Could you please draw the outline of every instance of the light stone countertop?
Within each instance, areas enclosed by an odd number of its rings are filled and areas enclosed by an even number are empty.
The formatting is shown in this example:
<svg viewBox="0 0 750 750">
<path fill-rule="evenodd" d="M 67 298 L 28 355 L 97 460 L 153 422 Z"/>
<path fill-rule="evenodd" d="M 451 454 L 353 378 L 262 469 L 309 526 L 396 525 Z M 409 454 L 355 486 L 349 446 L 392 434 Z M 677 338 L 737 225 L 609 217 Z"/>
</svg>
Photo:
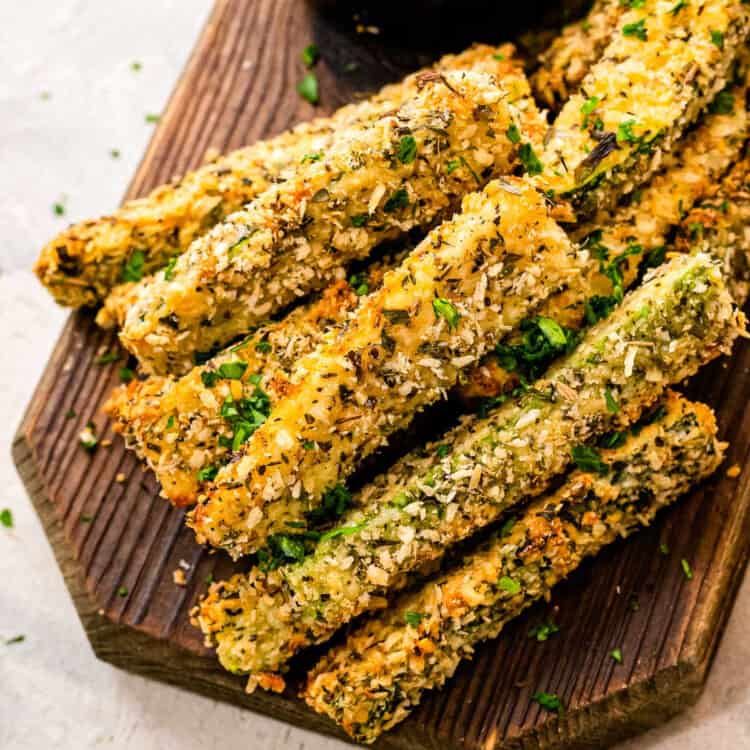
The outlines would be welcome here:
<svg viewBox="0 0 750 750">
<path fill-rule="evenodd" d="M 334 749 L 345 745 L 241 710 L 122 672 L 94 659 L 52 554 L 10 458 L 10 443 L 66 316 L 37 284 L 29 269 L 41 245 L 68 222 L 98 215 L 116 206 L 154 127 L 145 123 L 145 114 L 160 112 L 210 9 L 210 0 L 3 0 L 0 4 L 0 304 L 2 368 L 0 388 L 0 507 L 13 510 L 15 529 L 0 529 L 0 749 L 37 750 L 108 748 L 123 750 L 186 750 L 219 747 L 225 750 Z M 750 578 L 746 578 L 705 692 L 698 706 L 668 725 L 622 746 L 623 750 L 743 750 L 750 747 Z M 55 217 L 52 205 L 63 201 L 66 216 Z M 5 646 L 5 640 L 23 633 L 25 642 Z M 143 64 L 139 73 L 130 68 L 135 60 Z M 121 151 L 119 160 L 110 155 L 111 148 Z"/>
</svg>

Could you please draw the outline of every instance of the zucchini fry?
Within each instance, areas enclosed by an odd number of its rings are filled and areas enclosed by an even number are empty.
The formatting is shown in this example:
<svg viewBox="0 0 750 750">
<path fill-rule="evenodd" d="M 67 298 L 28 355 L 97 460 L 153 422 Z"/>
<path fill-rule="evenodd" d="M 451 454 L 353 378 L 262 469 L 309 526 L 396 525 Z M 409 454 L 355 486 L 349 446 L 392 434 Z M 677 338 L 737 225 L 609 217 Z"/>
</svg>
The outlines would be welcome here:
<svg viewBox="0 0 750 750">
<path fill-rule="evenodd" d="M 340 325 L 357 305 L 361 295 L 380 286 L 384 271 L 396 264 L 395 258 L 388 257 L 369 266 L 367 271 L 330 285 L 314 303 L 296 308 L 282 320 L 261 326 L 243 341 L 179 378 L 172 376 L 151 376 L 144 380 L 135 380 L 116 389 L 104 408 L 113 421 L 113 430 L 121 434 L 127 444 L 154 472 L 162 488 L 161 495 L 175 505 L 186 506 L 196 501 L 201 483 L 213 478 L 218 470 L 263 421 L 275 403 L 288 391 L 290 374 L 296 362 L 314 350 L 332 327 Z"/>
<path fill-rule="evenodd" d="M 37 275 L 59 304 L 74 307 L 97 305 L 116 285 L 153 273 L 189 247 L 191 242 L 275 183 L 289 176 L 305 157 L 312 158 L 329 147 L 336 133 L 399 107 L 417 91 L 420 72 L 388 86 L 364 101 L 343 107 L 330 117 L 316 119 L 273 138 L 219 157 L 170 184 L 159 187 L 144 198 L 128 202 L 111 215 L 73 225 L 62 232 L 44 247 L 35 267 Z M 477 45 L 459 54 L 444 56 L 433 68 L 441 71 L 474 68 L 502 76 L 518 67 L 512 44 L 499 47 Z"/>
<path fill-rule="evenodd" d="M 707 255 L 680 256 L 661 268 L 642 287 L 628 295 L 611 317 L 592 327 L 576 350 L 552 367 L 547 377 L 485 418 L 469 417 L 439 441 L 407 455 L 362 491 L 334 529 L 324 534 L 314 551 L 300 563 L 265 572 L 257 568 L 214 585 L 199 606 L 196 620 L 228 671 L 251 674 L 251 685 L 278 686 L 278 671 L 304 646 L 324 642 L 341 626 L 363 612 L 384 606 L 387 594 L 405 585 L 409 575 L 440 559 L 447 548 L 497 520 L 507 509 L 540 493 L 571 464 L 573 446 L 592 442 L 607 432 L 629 426 L 673 384 L 694 373 L 704 363 L 729 350 L 745 321 L 734 307 L 719 270 Z"/>
<path fill-rule="evenodd" d="M 300 165 L 294 177 L 270 189 L 195 243 L 176 262 L 168 280 L 160 273 L 141 289 L 137 302 L 129 312 L 120 336 L 125 347 L 138 357 L 146 372 L 183 372 L 190 368 L 195 353 L 215 350 L 309 292 L 319 289 L 341 276 L 344 265 L 365 257 L 382 241 L 403 236 L 412 228 L 427 228 L 436 218 L 455 208 L 463 195 L 487 183 L 493 175 L 508 173 L 517 162 L 520 134 L 530 129 L 538 137 L 545 127 L 529 96 L 528 84 L 522 73 L 499 80 L 482 72 L 425 73 L 420 80 L 423 88 L 397 111 L 344 132 L 320 160 Z"/>
<path fill-rule="evenodd" d="M 730 290 L 738 306 L 744 306 L 750 292 L 750 207 L 750 156 L 746 153 L 744 157 L 706 199 L 685 217 L 676 241 L 676 248 L 683 252 L 709 252 L 720 262 Z"/>
<path fill-rule="evenodd" d="M 505 625 L 535 601 L 549 594 L 551 588 L 577 568 L 584 559 L 599 552 L 604 546 L 649 524 L 658 511 L 715 471 L 723 457 L 725 445 L 717 441 L 715 418 L 710 409 L 672 394 L 665 401 L 666 416 L 628 438 L 622 447 L 600 452 L 604 476 L 575 470 L 557 492 L 534 501 L 505 534 L 497 532 L 459 563 L 418 589 L 399 598 L 392 609 L 364 623 L 321 659 L 310 673 L 302 696 L 311 707 L 335 720 L 355 741 L 369 743 L 402 720 L 419 704 L 423 691 L 444 685 L 464 658 L 472 658 L 476 646 L 484 640 L 497 637 Z"/>
<path fill-rule="evenodd" d="M 596 0 L 585 19 L 567 25 L 538 58 L 539 67 L 531 77 L 531 85 L 537 99 L 555 113 L 579 86 L 593 64 L 599 59 L 618 27 L 618 23 L 624 11 L 624 4 L 619 0 Z"/>
<path fill-rule="evenodd" d="M 629 193 L 658 167 L 663 154 L 670 152 L 685 130 L 728 82 L 734 60 L 746 39 L 750 17 L 749 7 L 739 0 L 697 0 L 686 3 L 674 3 L 663 0 L 647 0 L 624 11 L 619 26 L 601 59 L 584 78 L 580 92 L 571 96 L 554 122 L 538 161 L 527 155 L 539 185 L 558 197 L 570 200 L 580 221 L 612 207 L 620 194 Z"/>
<path fill-rule="evenodd" d="M 189 521 L 199 540 L 225 549 L 234 557 L 258 550 L 270 534 L 287 532 L 289 523 L 304 525 L 305 516 L 317 509 L 328 489 L 346 480 L 362 460 L 387 442 L 389 435 L 408 426 L 416 413 L 444 396 L 503 336 L 537 308 L 541 301 L 573 281 L 579 272 L 579 258 L 566 234 L 550 215 L 549 205 L 538 191 L 517 177 L 491 182 L 484 191 L 466 196 L 460 213 L 431 232 L 399 267 L 385 274 L 383 288 L 366 297 L 356 312 L 335 338 L 298 364 L 288 396 L 276 404 L 268 419 L 200 499 Z"/>
<path fill-rule="evenodd" d="M 750 132 L 750 117 L 746 108 L 747 81 L 722 93 L 721 105 L 705 115 L 699 126 L 683 139 L 666 160 L 665 168 L 628 202 L 619 208 L 612 219 L 593 229 L 590 225 L 579 239 L 581 249 L 590 256 L 580 274 L 567 289 L 545 301 L 538 314 L 571 331 L 579 331 L 595 311 L 596 304 L 605 310 L 617 304 L 622 293 L 633 285 L 644 268 L 658 264 L 663 260 L 670 234 L 677 226 L 694 226 L 699 219 L 684 216 L 697 202 L 716 193 L 717 184 L 739 157 Z M 473 370 L 467 382 L 461 386 L 459 395 L 465 402 L 497 397 L 519 384 L 519 371 L 504 369 L 497 354 L 491 354 Z M 729 232 L 730 226 L 737 231 L 745 214 L 740 208 L 743 202 L 737 177 L 727 176 L 718 205 L 727 198 L 734 208 L 731 213 L 721 217 L 707 217 L 706 221 Z M 725 257 L 728 237 L 720 238 L 712 234 L 700 248 L 718 257 Z M 522 336 L 517 332 L 509 338 L 509 345 L 518 346 Z M 687 252 L 691 248 L 681 241 L 676 249 Z M 727 275 L 727 282 L 734 293 L 734 281 Z M 743 168 L 739 166 L 732 171 L 738 174 Z M 742 268 L 736 267 L 736 273 L 742 275 Z"/>
</svg>

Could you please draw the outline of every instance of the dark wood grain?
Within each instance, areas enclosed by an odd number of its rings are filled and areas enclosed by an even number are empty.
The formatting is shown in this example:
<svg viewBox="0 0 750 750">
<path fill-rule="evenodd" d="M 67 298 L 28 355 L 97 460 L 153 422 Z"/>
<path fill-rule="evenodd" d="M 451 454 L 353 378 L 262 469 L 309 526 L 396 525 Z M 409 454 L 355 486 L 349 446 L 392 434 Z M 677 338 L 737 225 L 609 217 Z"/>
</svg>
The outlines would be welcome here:
<svg viewBox="0 0 750 750">
<path fill-rule="evenodd" d="M 430 696 L 406 723 L 380 740 L 378 747 L 420 749 L 600 748 L 663 721 L 689 705 L 700 692 L 750 550 L 750 471 L 733 480 L 721 475 L 661 516 L 655 525 L 626 543 L 614 544 L 555 591 L 552 603 L 535 607 L 462 667 L 444 690 Z M 235 570 L 229 559 L 200 549 L 182 523 L 183 514 L 159 499 L 153 477 L 141 469 L 119 439 L 89 455 L 78 444 L 77 434 L 90 419 L 102 438 L 111 437 L 100 407 L 117 379 L 118 365 L 96 366 L 96 357 L 116 345 L 113 337 L 97 329 L 89 312 L 71 315 L 13 443 L 15 460 L 46 530 L 92 646 L 98 657 L 124 668 L 284 719 L 300 726 L 341 736 L 333 725 L 307 710 L 290 689 L 282 696 L 243 693 L 243 681 L 220 670 L 187 617 L 209 576 L 220 578 Z M 404 13 L 383 17 L 383 35 L 357 35 L 348 12 L 329 15 L 296 0 L 223 0 L 217 4 L 127 194 L 134 197 L 199 163 L 209 146 L 226 151 L 318 113 L 295 95 L 294 85 L 303 72 L 298 51 L 315 40 L 324 54 L 318 70 L 324 110 L 420 65 L 439 52 L 457 48 L 466 36 L 497 42 L 515 30 L 505 11 L 491 10 L 468 28 L 465 12 L 441 0 L 439 13 L 421 34 L 403 34 L 415 21 Z M 743 340 L 729 365 L 721 362 L 702 374 L 691 390 L 717 409 L 724 437 L 732 442 L 727 464 L 747 465 L 750 429 L 746 376 L 750 363 L 750 347 Z M 530 698 L 537 689 L 557 693 L 569 709 L 560 717 L 543 712 Z M 528 627 L 554 613 L 561 632 L 543 644 L 528 639 Z M 182 561 L 188 565 L 186 586 L 176 586 L 172 575 Z M 451 40 L 436 32 L 457 13 Z M 524 19 L 538 17 L 535 3 L 526 3 Z M 684 557 L 695 574 L 689 582 L 680 568 Z M 622 648 L 623 665 L 608 657 L 614 647 Z M 304 658 L 293 669 L 292 686 L 304 667 Z M 660 541 L 668 543 L 669 554 L 659 554 Z M 351 61 L 359 65 L 354 73 L 343 72 Z M 404 38 L 421 46 L 405 47 Z"/>
</svg>

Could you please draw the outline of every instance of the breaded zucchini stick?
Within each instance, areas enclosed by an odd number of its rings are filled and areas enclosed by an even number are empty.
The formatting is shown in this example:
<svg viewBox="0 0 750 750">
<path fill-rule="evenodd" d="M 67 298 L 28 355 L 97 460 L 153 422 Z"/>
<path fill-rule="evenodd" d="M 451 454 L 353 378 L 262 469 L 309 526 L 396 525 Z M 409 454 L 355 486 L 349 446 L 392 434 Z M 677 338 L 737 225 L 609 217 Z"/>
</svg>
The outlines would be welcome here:
<svg viewBox="0 0 750 750">
<path fill-rule="evenodd" d="M 666 161 L 665 168 L 628 202 L 619 207 L 612 219 L 595 228 L 588 226 L 588 233 L 579 238 L 580 248 L 590 256 L 582 272 L 566 290 L 546 300 L 538 314 L 572 331 L 578 331 L 586 322 L 586 312 L 597 299 L 606 309 L 619 301 L 618 295 L 632 286 L 644 266 L 657 264 L 663 260 L 671 232 L 680 225 L 690 227 L 698 220 L 685 215 L 700 200 L 715 193 L 722 177 L 738 159 L 750 130 L 750 117 L 745 105 L 747 86 L 746 81 L 722 93 L 719 106 L 704 116 L 699 126 L 681 141 Z M 496 397 L 510 390 L 519 383 L 519 373 L 503 368 L 498 357 L 492 353 L 473 372 L 460 391 L 461 398 L 468 401 Z M 727 184 L 717 202 L 727 199 L 734 209 L 718 223 L 727 232 L 730 223 L 736 232 L 743 218 L 741 191 L 736 184 L 737 178 L 727 177 Z M 727 239 L 707 234 L 701 249 L 723 259 L 726 254 Z M 509 337 L 509 345 L 518 345 L 522 336 L 517 332 Z M 676 249 L 683 251 L 690 249 L 683 241 Z M 733 280 L 727 275 L 727 282 L 734 291 Z"/>
<path fill-rule="evenodd" d="M 490 349 L 550 295 L 573 281 L 579 272 L 579 258 L 566 234 L 550 215 L 549 205 L 537 190 L 517 177 L 492 182 L 480 193 L 472 193 L 464 199 L 461 213 L 432 231 L 400 265 L 385 275 L 383 287 L 365 298 L 357 311 L 335 338 L 302 361 L 296 369 L 288 396 L 277 403 L 266 422 L 241 449 L 241 455 L 220 471 L 214 483 L 201 498 L 189 520 L 200 542 L 223 548 L 235 557 L 258 550 L 270 534 L 287 532 L 289 522 L 304 525 L 305 516 L 317 508 L 327 490 L 346 480 L 364 458 L 386 443 L 389 435 L 408 426 L 416 413 L 444 396 Z"/>
<path fill-rule="evenodd" d="M 557 492 L 534 501 L 506 533 L 496 532 L 474 552 L 420 588 L 399 598 L 386 612 L 364 623 L 321 659 L 309 674 L 302 696 L 311 707 L 335 720 L 355 741 L 369 743 L 402 720 L 419 704 L 423 691 L 442 686 L 464 658 L 471 658 L 478 643 L 498 636 L 504 626 L 535 601 L 543 597 L 582 562 L 619 537 L 625 537 L 653 520 L 656 513 L 716 470 L 723 457 L 725 445 L 717 441 L 714 415 L 706 405 L 691 403 L 673 394 L 667 398 L 665 417 L 628 438 L 621 447 L 601 452 L 601 475 L 579 470 L 572 473 Z"/>
<path fill-rule="evenodd" d="M 111 215 L 73 225 L 62 232 L 45 246 L 35 267 L 37 275 L 59 304 L 76 307 L 98 304 L 114 286 L 124 281 L 132 281 L 162 268 L 174 257 L 187 249 L 191 242 L 274 184 L 290 175 L 304 158 L 312 159 L 328 148 L 335 134 L 364 120 L 378 117 L 402 104 L 417 91 L 419 77 L 419 72 L 388 86 L 364 101 L 343 107 L 331 116 L 316 119 L 275 137 L 217 158 L 173 183 L 159 187 L 146 197 L 128 202 Z M 477 45 L 457 55 L 447 55 L 435 64 L 436 70 L 478 69 L 501 76 L 517 67 L 512 45 L 497 47 Z"/>
<path fill-rule="evenodd" d="M 686 4 L 660 0 L 646 0 L 625 10 L 615 33 L 602 58 L 585 77 L 580 90 L 567 101 L 547 135 L 545 147 L 536 168 L 538 183 L 557 197 L 570 199 L 580 220 L 612 206 L 620 193 L 626 193 L 645 181 L 701 111 L 728 82 L 733 62 L 747 37 L 750 12 L 742 0 L 692 0 Z"/>
<path fill-rule="evenodd" d="M 681 225 L 681 230 L 676 240 L 676 248 L 683 252 L 709 251 L 721 264 L 729 288 L 738 306 L 742 307 L 746 301 L 750 292 L 750 204 L 750 156 L 746 153 L 743 158 L 705 200 L 688 213 Z"/>
<path fill-rule="evenodd" d="M 590 68 L 601 56 L 618 27 L 618 23 L 625 9 L 625 4 L 619 0 L 596 0 L 585 19 L 567 25 L 538 58 L 539 66 L 531 78 L 531 85 L 537 99 L 553 111 L 557 111 L 562 105 L 577 89 Z"/>
<path fill-rule="evenodd" d="M 250 674 L 264 686 L 278 686 L 277 672 L 302 647 L 327 640 L 337 629 L 362 612 L 384 606 L 386 594 L 404 585 L 408 575 L 439 559 L 450 546 L 497 520 L 507 509 L 541 492 L 571 464 L 573 447 L 635 422 L 646 408 L 660 398 L 668 385 L 681 381 L 723 351 L 729 350 L 745 319 L 736 311 L 718 268 L 707 255 L 680 256 L 658 270 L 642 287 L 628 295 L 622 305 L 608 318 L 592 328 L 575 351 L 556 364 L 534 388 L 484 418 L 468 417 L 440 441 L 408 454 L 361 492 L 338 526 L 323 536 L 313 553 L 297 565 L 287 565 L 266 573 L 257 568 L 214 585 L 200 605 L 197 620 L 226 670 Z"/>
<path fill-rule="evenodd" d="M 412 228 L 425 227 L 456 205 L 463 195 L 482 186 L 494 175 L 508 173 L 517 162 L 522 133 L 542 134 L 544 125 L 529 96 L 528 84 L 521 73 L 499 79 L 484 73 L 450 72 L 421 76 L 422 89 L 397 111 L 344 132 L 319 160 L 301 165 L 293 178 L 271 188 L 195 243 L 176 262 L 167 280 L 162 272 L 140 290 L 138 301 L 130 310 L 120 336 L 125 347 L 138 357 L 146 372 L 187 371 L 196 352 L 215 350 L 309 292 L 323 287 L 341 275 L 343 266 L 370 253 L 381 241 L 402 236 Z"/>
<path fill-rule="evenodd" d="M 213 478 L 218 470 L 263 421 L 274 405 L 289 390 L 289 377 L 296 363 L 315 349 L 330 328 L 341 324 L 357 305 L 361 296 L 380 286 L 384 271 L 393 266 L 404 253 L 372 264 L 365 272 L 331 284 L 315 302 L 297 308 L 280 321 L 263 325 L 244 340 L 179 378 L 172 376 L 151 376 L 144 380 L 135 380 L 116 389 L 104 408 L 113 420 L 113 430 L 123 435 L 127 445 L 153 470 L 162 488 L 161 494 L 175 505 L 183 506 L 195 503 L 201 483 Z"/>
</svg>

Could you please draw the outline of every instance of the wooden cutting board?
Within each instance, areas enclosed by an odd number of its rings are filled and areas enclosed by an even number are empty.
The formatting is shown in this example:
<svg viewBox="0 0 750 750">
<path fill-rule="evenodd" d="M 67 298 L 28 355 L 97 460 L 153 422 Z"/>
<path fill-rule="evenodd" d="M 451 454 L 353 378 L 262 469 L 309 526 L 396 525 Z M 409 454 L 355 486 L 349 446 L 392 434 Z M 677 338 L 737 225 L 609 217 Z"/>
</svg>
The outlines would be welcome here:
<svg viewBox="0 0 750 750">
<path fill-rule="evenodd" d="M 615 544 L 556 590 L 551 603 L 533 608 L 462 667 L 444 690 L 429 696 L 409 720 L 380 740 L 377 747 L 421 749 L 600 748 L 666 720 L 698 698 L 750 551 L 750 471 L 730 480 L 723 471 L 710 483 L 659 517 L 657 524 L 626 543 Z M 96 329 L 90 312 L 71 315 L 27 412 L 14 443 L 14 458 L 44 525 L 95 653 L 115 665 L 321 732 L 342 736 L 333 724 L 309 711 L 295 696 L 294 683 L 305 672 L 298 662 L 289 689 L 282 696 L 243 693 L 243 680 L 222 671 L 188 621 L 188 612 L 207 586 L 207 579 L 225 577 L 235 568 L 226 557 L 199 548 L 182 522 L 184 514 L 159 499 L 154 477 L 143 471 L 119 439 L 89 455 L 79 446 L 78 435 L 90 419 L 103 439 L 110 434 L 100 406 L 117 382 L 118 364 L 96 365 L 96 357 L 115 346 L 115 338 Z M 399 10 L 392 32 L 357 34 L 350 13 L 332 19 L 298 0 L 221 0 L 216 6 L 127 194 L 134 198 L 200 162 L 208 147 L 235 148 L 316 114 L 294 91 L 303 70 L 299 51 L 316 40 L 324 57 L 318 68 L 322 102 L 319 112 L 329 110 L 361 90 L 391 79 L 473 39 L 498 42 L 514 32 L 505 9 L 466 16 L 467 0 L 425 17 Z M 690 389 L 717 409 L 724 438 L 732 442 L 727 464 L 747 465 L 750 429 L 747 380 L 750 348 L 743 340 L 731 361 L 711 366 Z M 539 689 L 558 695 L 568 709 L 560 717 L 543 711 L 530 698 Z M 553 616 L 561 631 L 542 644 L 528 637 L 529 627 Z M 185 565 L 186 586 L 176 585 L 172 572 Z M 525 18 L 538 19 L 534 3 L 524 3 Z M 682 573 L 682 558 L 693 568 L 692 581 Z M 615 647 L 622 650 L 622 665 L 609 655 Z M 424 49 L 408 48 L 417 39 Z"/>
</svg>

